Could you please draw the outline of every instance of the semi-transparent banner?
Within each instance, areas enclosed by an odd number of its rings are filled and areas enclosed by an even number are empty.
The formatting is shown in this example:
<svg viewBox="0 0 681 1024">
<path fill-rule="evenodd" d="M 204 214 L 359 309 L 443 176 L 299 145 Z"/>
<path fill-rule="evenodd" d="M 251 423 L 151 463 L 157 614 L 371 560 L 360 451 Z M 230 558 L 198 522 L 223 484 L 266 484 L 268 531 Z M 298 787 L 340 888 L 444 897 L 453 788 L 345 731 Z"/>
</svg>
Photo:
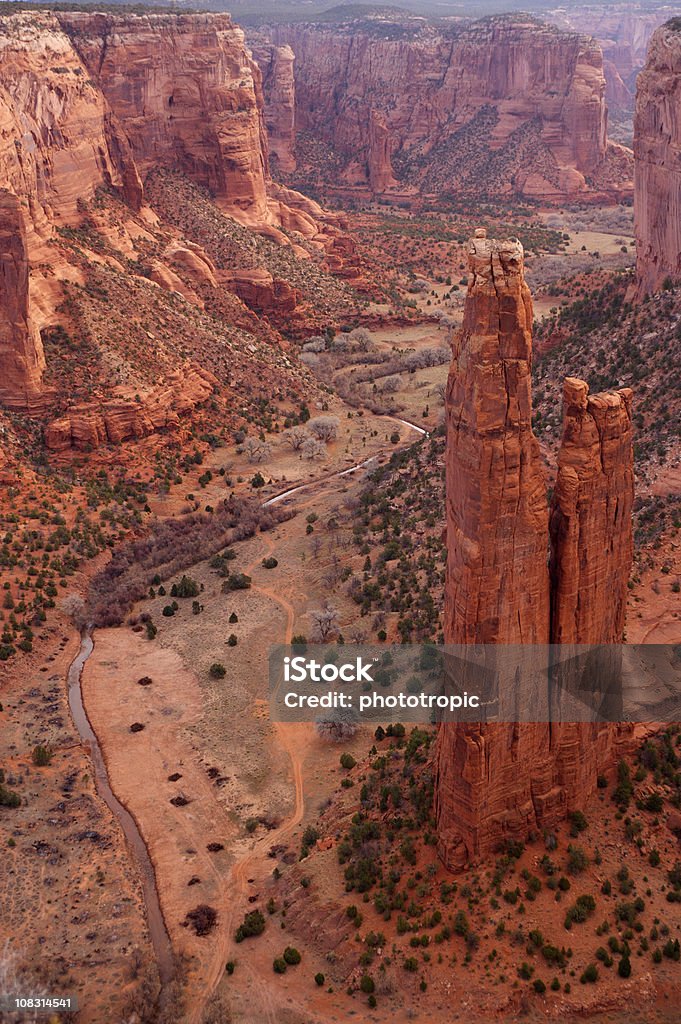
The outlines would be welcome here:
<svg viewBox="0 0 681 1024">
<path fill-rule="evenodd" d="M 270 714 L 274 721 L 419 722 L 681 722 L 681 645 L 339 645 L 288 645 L 272 646 L 269 661 Z"/>
</svg>

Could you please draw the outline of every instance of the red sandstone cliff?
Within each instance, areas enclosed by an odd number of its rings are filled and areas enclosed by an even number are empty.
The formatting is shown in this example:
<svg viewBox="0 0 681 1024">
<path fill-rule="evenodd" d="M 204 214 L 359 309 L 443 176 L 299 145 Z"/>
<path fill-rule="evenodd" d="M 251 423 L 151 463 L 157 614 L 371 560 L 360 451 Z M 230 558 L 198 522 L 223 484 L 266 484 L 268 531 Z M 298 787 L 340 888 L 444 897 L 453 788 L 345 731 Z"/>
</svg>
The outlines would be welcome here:
<svg viewBox="0 0 681 1024">
<path fill-rule="evenodd" d="M 647 47 L 652 34 L 668 15 L 663 11 L 649 10 L 629 3 L 606 5 L 570 5 L 551 12 L 547 12 L 545 16 L 561 28 L 591 35 L 597 39 L 603 52 L 606 83 L 606 99 L 610 109 L 633 109 L 637 73 L 645 64 Z"/>
<path fill-rule="evenodd" d="M 472 239 L 469 250 L 470 278 L 462 332 L 455 346 L 447 390 L 448 445 L 447 479 L 448 580 L 444 630 L 451 643 L 541 643 L 548 635 L 549 601 L 546 541 L 549 521 L 539 447 L 531 429 L 531 352 L 532 300 L 523 274 L 523 249 L 518 241 L 496 242 L 483 236 Z"/>
<path fill-rule="evenodd" d="M 469 247 L 470 279 L 462 332 L 454 350 L 447 391 L 447 575 L 444 628 L 446 643 L 535 644 L 545 642 L 549 628 L 549 584 L 546 556 L 548 514 L 539 447 L 532 433 L 530 392 L 532 301 L 524 279 L 522 247 L 518 241 L 500 242 L 489 240 L 480 231 Z M 441 856 L 449 866 L 462 866 L 468 859 L 485 856 L 504 835 L 526 832 L 535 819 L 533 798 L 538 786 L 547 790 L 549 725 L 483 724 L 442 725 L 438 739 L 437 817 Z"/>
<path fill-rule="evenodd" d="M 19 198 L 8 190 L 0 189 L 0 401 L 9 406 L 23 407 L 32 404 L 39 394 L 41 377 L 45 362 L 41 338 L 30 314 L 29 295 L 29 270 L 24 219 Z"/>
<path fill-rule="evenodd" d="M 111 184 L 126 190 L 133 201 L 139 201 L 139 180 L 125 139 L 103 95 L 92 86 L 89 74 L 55 16 L 46 12 L 33 12 L 0 17 L 0 186 L 24 198 L 29 231 L 47 238 L 54 222 L 69 223 L 76 219 L 78 200 L 91 200 L 99 185 Z"/>
<path fill-rule="evenodd" d="M 278 169 L 285 173 L 290 173 L 296 169 L 295 148 L 295 98 L 294 53 L 289 46 L 273 46 L 262 44 L 253 46 L 253 55 L 262 73 L 262 83 L 264 99 L 264 114 L 268 135 L 269 149 L 271 156 L 276 158 Z"/>
<path fill-rule="evenodd" d="M 631 410 L 632 392 L 628 389 L 589 397 L 586 382 L 568 377 L 565 382 L 563 404 L 564 428 L 551 512 L 551 641 L 556 644 L 613 642 L 622 637 L 625 623 L 627 585 L 633 556 L 632 511 L 634 492 Z"/>
<path fill-rule="evenodd" d="M 455 345 L 447 392 L 447 577 L 445 591 L 444 639 L 448 644 L 545 645 L 552 643 L 612 644 L 622 640 L 626 594 L 632 556 L 631 513 L 633 494 L 633 460 L 629 390 L 587 398 L 587 384 L 570 378 L 566 385 L 564 434 L 551 516 L 552 555 L 549 569 L 549 520 L 546 493 L 537 444 L 531 429 L 530 379 L 532 304 L 524 276 L 521 243 L 491 241 L 478 232 L 469 249 L 470 277 L 462 333 Z M 438 734 L 436 804 L 440 856 L 450 868 L 490 856 L 505 838 L 524 838 L 530 829 L 551 827 L 586 801 L 596 787 L 597 775 L 613 762 L 622 731 L 615 725 L 507 722 L 509 694 L 499 693 L 498 722 L 443 724 Z M 535 698 L 539 720 L 548 706 L 548 690 Z"/>
<path fill-rule="evenodd" d="M 57 230 L 81 227 L 84 203 L 92 204 L 100 187 L 113 188 L 143 223 L 158 224 L 158 217 L 145 206 L 142 179 L 155 166 L 178 170 L 212 192 L 221 208 L 236 220 L 289 246 L 295 233 L 328 255 L 329 266 L 350 277 L 357 273 L 353 242 L 339 237 L 342 220 L 300 194 L 270 180 L 260 72 L 245 46 L 243 33 L 226 14 L 187 15 L 32 11 L 0 17 L 0 189 L 6 192 L 1 208 L 3 317 L 0 321 L 0 401 L 17 406 L 36 405 L 44 363 L 39 331 L 54 322 L 64 278 L 83 284 L 87 264 L 73 265 L 57 244 Z M 217 282 L 187 242 L 182 241 L 152 261 L 151 275 L 158 284 L 201 304 L 195 287 Z M 296 289 L 264 272 L 253 275 L 251 266 L 231 266 L 225 285 L 253 299 L 256 308 L 290 312 L 297 302 Z M 310 252 L 299 245 L 297 255 L 306 259 Z M 126 225 L 118 225 L 115 236 L 126 235 Z"/>
<path fill-rule="evenodd" d="M 638 77 L 634 131 L 635 175 L 635 218 L 637 242 L 637 282 L 640 295 L 658 289 L 667 276 L 675 280 L 681 279 L 681 20 L 677 19 L 656 31 L 650 44 L 646 66 Z"/>
<path fill-rule="evenodd" d="M 210 190 L 226 206 L 252 223 L 263 223 L 268 217 L 266 184 L 268 172 L 261 103 L 259 103 L 260 75 L 246 48 L 242 31 L 227 14 L 185 15 L 85 14 L 69 12 L 58 16 L 94 82 L 100 88 L 127 135 L 138 168 L 143 175 L 154 166 L 163 165 L 185 168 L 193 179 Z"/>
<path fill-rule="evenodd" d="M 291 45 L 296 61 L 296 132 L 323 140 L 345 165 L 345 178 L 351 185 L 374 180 L 377 191 L 392 185 L 388 160 L 384 157 L 385 175 L 376 171 L 376 146 L 372 139 L 372 125 L 380 114 L 383 134 L 381 152 L 392 155 L 392 164 L 403 188 L 419 188 L 423 191 L 467 190 L 476 194 L 487 191 L 556 196 L 584 191 L 607 159 L 605 84 L 600 47 L 594 41 L 574 33 L 566 33 L 523 15 L 503 16 L 442 29 L 410 16 L 375 16 L 320 25 L 278 25 L 269 30 L 273 43 Z"/>
<path fill-rule="evenodd" d="M 138 395 L 131 393 L 131 389 L 119 389 L 121 393 L 95 406 L 91 403 L 74 407 L 64 416 L 52 422 L 45 431 L 45 443 L 50 450 L 61 451 L 73 448 L 83 450 L 95 449 L 104 444 L 145 437 L 157 431 L 178 425 L 180 419 L 209 398 L 218 382 L 211 373 L 193 364 L 187 364 L 162 381 L 152 391 Z"/>
</svg>

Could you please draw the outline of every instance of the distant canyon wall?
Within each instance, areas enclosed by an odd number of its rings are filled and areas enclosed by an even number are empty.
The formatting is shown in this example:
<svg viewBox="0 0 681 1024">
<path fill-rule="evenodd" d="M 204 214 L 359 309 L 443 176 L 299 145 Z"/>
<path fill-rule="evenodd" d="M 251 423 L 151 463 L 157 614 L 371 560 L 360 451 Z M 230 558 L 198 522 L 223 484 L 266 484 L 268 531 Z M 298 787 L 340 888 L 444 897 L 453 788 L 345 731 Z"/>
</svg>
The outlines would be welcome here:
<svg viewBox="0 0 681 1024">
<path fill-rule="evenodd" d="M 591 35 L 597 39 L 603 52 L 604 70 L 606 82 L 606 99 L 610 110 L 633 110 L 636 87 L 636 76 L 645 64 L 648 44 L 654 32 L 670 15 L 672 7 L 661 7 L 657 10 L 646 9 L 630 2 L 605 6 L 570 5 L 544 15 L 561 28 Z"/>
<path fill-rule="evenodd" d="M 377 192 L 393 189 L 480 194 L 487 192 L 557 197 L 581 193 L 595 187 L 608 159 L 607 118 L 602 53 L 595 40 L 520 15 L 491 18 L 443 30 L 417 18 L 321 24 L 276 25 L 257 35 L 262 55 L 264 34 L 273 48 L 290 47 L 294 55 L 296 143 L 311 138 L 331 149 L 334 159 L 333 173 L 348 185 L 369 185 Z M 282 120 L 290 125 L 290 87 Z M 266 106 L 279 104 L 275 91 L 266 93 Z"/>
<path fill-rule="evenodd" d="M 635 216 L 637 247 L 637 285 L 639 296 L 658 289 L 668 277 L 677 282 L 681 279 L 681 19 L 676 19 L 656 31 L 650 43 L 646 65 L 638 77 L 634 132 L 635 172 Z"/>
</svg>

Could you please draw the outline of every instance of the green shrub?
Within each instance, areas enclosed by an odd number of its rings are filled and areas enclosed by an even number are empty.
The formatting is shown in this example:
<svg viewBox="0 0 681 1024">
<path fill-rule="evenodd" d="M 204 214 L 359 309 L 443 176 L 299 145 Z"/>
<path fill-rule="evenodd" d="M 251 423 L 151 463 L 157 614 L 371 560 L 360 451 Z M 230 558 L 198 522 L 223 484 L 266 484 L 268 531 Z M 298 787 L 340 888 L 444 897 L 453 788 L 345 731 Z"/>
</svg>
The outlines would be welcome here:
<svg viewBox="0 0 681 1024">
<path fill-rule="evenodd" d="M 245 914 L 243 923 L 237 929 L 235 933 L 235 940 L 238 944 L 248 937 L 253 937 L 262 934 L 265 929 L 265 919 L 261 911 L 255 910 Z"/>
<path fill-rule="evenodd" d="M 355 759 L 351 754 L 346 752 L 340 755 L 340 763 L 342 768 L 349 770 L 355 767 L 357 763 Z"/>
<path fill-rule="evenodd" d="M 250 576 L 243 573 L 230 573 L 223 583 L 221 589 L 222 593 L 240 590 L 250 589 L 252 581 Z"/>
<path fill-rule="evenodd" d="M 631 974 L 631 963 L 629 957 L 623 956 L 620 960 L 618 964 L 618 975 L 623 978 L 628 978 Z"/>
<path fill-rule="evenodd" d="M 284 949 L 283 957 L 287 965 L 296 965 L 300 963 L 302 958 L 301 954 L 297 948 L 289 946 Z"/>
<path fill-rule="evenodd" d="M 224 678 L 226 674 L 226 670 L 225 666 L 221 663 L 216 662 L 211 665 L 209 670 L 209 674 L 212 678 L 216 679 L 220 679 Z"/>
<path fill-rule="evenodd" d="M 48 746 L 41 745 L 36 745 L 32 752 L 32 760 L 34 765 L 38 767 L 43 767 L 49 765 L 52 757 L 52 753 Z"/>
<path fill-rule="evenodd" d="M 173 597 L 177 597 L 185 599 L 197 597 L 200 592 L 199 584 L 193 578 L 183 575 L 179 583 L 172 585 L 170 595 Z"/>
<path fill-rule="evenodd" d="M 285 960 L 280 957 L 276 957 L 273 962 L 273 969 L 275 973 L 281 974 L 285 973 L 287 969 L 287 965 Z"/>
<path fill-rule="evenodd" d="M 598 980 L 599 975 L 598 970 L 595 964 L 591 963 L 585 969 L 580 978 L 580 982 L 583 984 L 594 983 Z"/>
<path fill-rule="evenodd" d="M 314 978 L 316 984 L 320 987 L 324 985 L 325 981 L 325 975 L 319 971 Z"/>
</svg>

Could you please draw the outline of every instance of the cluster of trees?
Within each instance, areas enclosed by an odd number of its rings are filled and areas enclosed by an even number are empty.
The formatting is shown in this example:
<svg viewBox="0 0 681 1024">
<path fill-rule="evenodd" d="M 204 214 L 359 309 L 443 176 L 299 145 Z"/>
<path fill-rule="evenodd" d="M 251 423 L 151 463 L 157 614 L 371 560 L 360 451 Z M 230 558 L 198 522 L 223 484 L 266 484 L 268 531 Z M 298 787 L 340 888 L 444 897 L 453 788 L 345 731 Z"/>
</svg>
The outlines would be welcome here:
<svg viewBox="0 0 681 1024">
<path fill-rule="evenodd" d="M 132 604 L 146 596 L 150 587 L 213 554 L 235 542 L 252 536 L 258 529 L 265 531 L 290 517 L 292 513 L 276 506 L 264 509 L 255 500 L 232 497 L 218 505 L 212 513 L 195 513 L 179 518 L 154 521 L 146 534 L 117 548 L 107 566 L 93 578 L 84 615 L 86 620 L 99 627 L 119 625 L 124 619 Z"/>
</svg>

